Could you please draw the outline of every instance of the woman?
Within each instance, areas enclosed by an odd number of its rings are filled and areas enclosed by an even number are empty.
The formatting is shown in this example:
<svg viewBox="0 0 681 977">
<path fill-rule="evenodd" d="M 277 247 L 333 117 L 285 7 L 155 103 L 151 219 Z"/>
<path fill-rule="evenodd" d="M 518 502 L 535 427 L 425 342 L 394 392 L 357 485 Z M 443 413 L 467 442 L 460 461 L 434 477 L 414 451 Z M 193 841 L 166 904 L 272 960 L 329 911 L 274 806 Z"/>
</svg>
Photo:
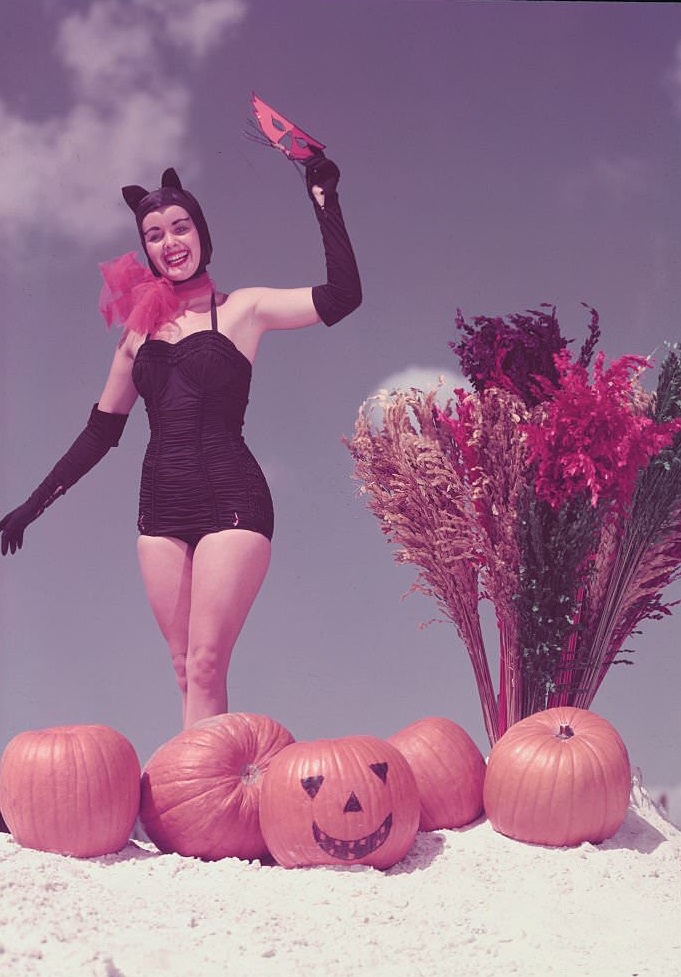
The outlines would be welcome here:
<svg viewBox="0 0 681 977">
<path fill-rule="evenodd" d="M 272 500 L 262 472 L 240 436 L 253 365 L 261 336 L 268 330 L 299 328 L 322 321 L 331 326 L 361 304 L 360 278 L 337 198 L 338 168 L 320 152 L 305 163 L 307 186 L 321 230 L 327 269 L 326 284 L 289 290 L 253 286 L 226 294 L 216 291 L 206 271 L 213 251 L 210 234 L 199 203 L 182 185 L 174 170 L 165 170 L 160 188 L 150 193 L 140 186 L 123 187 L 124 198 L 133 211 L 150 270 L 141 267 L 130 254 L 102 266 L 105 279 L 101 308 L 108 322 L 121 322 L 125 327 L 102 392 L 81 435 L 27 501 L 0 520 L 2 555 L 21 549 L 25 528 L 117 444 L 138 395 L 144 399 L 152 432 L 143 465 L 140 495 L 138 557 L 151 608 L 167 643 L 182 696 L 184 728 L 204 718 L 227 711 L 226 677 L 233 647 L 268 569 L 273 525 Z"/>
</svg>

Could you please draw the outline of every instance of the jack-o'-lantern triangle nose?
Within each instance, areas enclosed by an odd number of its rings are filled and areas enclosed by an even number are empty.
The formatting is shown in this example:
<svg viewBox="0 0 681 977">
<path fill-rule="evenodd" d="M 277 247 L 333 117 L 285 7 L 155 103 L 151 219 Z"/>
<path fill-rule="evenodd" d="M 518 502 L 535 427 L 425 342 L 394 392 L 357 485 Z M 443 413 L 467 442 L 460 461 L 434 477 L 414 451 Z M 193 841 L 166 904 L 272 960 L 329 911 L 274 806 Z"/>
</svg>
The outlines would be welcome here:
<svg viewBox="0 0 681 977">
<path fill-rule="evenodd" d="M 360 812 L 363 810 L 360 802 L 354 792 L 351 792 L 349 797 L 344 808 L 344 813 L 355 812 Z"/>
</svg>

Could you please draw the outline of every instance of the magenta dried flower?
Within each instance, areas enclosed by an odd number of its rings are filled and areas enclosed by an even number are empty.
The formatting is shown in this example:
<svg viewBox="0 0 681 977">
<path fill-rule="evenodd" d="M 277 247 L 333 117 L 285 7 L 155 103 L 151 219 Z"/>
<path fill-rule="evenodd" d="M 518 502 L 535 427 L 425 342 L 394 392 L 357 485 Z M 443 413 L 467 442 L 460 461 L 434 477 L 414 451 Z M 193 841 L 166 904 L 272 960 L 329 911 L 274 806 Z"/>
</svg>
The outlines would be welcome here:
<svg viewBox="0 0 681 977">
<path fill-rule="evenodd" d="M 492 386 L 507 390 L 522 399 L 526 406 L 532 407 L 552 396 L 552 391 L 559 385 L 559 376 L 556 366 L 556 356 L 564 351 L 570 342 L 562 336 L 554 307 L 543 303 L 538 309 L 501 317 L 477 316 L 471 324 L 466 321 L 459 309 L 454 322 L 462 335 L 459 341 L 448 343 L 459 359 L 462 371 L 478 394 Z M 584 367 L 588 367 L 600 334 L 598 312 L 587 306 L 590 311 L 589 335 L 581 347 L 578 363 Z"/>
<path fill-rule="evenodd" d="M 639 472 L 660 450 L 669 446 L 679 426 L 677 420 L 658 424 L 636 405 L 646 402 L 636 376 L 650 364 L 643 357 L 623 356 L 604 369 L 604 354 L 600 352 L 595 360 L 593 382 L 589 381 L 588 371 L 580 364 L 572 364 L 564 351 L 556 357 L 558 384 L 553 396 L 545 402 L 546 417 L 541 424 L 526 426 L 530 463 L 536 468 L 535 485 L 538 497 L 547 501 L 556 510 L 576 496 L 587 494 L 593 507 L 603 502 L 625 508 L 629 505 Z"/>
</svg>

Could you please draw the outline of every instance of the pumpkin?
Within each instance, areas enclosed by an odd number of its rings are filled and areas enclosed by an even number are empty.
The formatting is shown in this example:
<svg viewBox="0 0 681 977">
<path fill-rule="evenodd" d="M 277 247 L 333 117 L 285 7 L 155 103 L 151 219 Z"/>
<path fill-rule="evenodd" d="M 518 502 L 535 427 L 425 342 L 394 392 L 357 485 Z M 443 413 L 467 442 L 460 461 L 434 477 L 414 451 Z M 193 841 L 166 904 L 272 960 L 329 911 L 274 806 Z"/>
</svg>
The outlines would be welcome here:
<svg viewBox="0 0 681 977">
<path fill-rule="evenodd" d="M 140 793 L 140 766 L 134 747 L 123 735 L 110 727 L 99 725 L 73 725 L 21 732 L 7 744 L 0 762 L 0 807 L 10 831 L 19 845 L 39 850 L 84 857 L 94 857 L 118 851 L 127 844 L 138 813 Z"/>
<path fill-rule="evenodd" d="M 416 781 L 407 761 L 397 749 L 383 740 L 370 736 L 350 736 L 343 738 L 300 742 L 287 747 L 274 758 L 264 778 L 261 802 L 261 825 L 268 848 L 278 863 L 284 867 L 364 864 L 384 869 L 398 862 L 412 847 L 418 828 L 420 804 Z"/>
<path fill-rule="evenodd" d="M 623 823 L 629 802 L 631 775 L 627 750 L 618 733 L 608 721 L 590 711 L 573 707 L 556 707 L 530 715 L 511 726 L 493 747 L 489 759 L 483 793 L 485 811 L 494 828 L 501 833 L 522 841 L 549 846 L 574 846 L 586 841 L 598 843 L 613 835 Z"/>
<path fill-rule="evenodd" d="M 388 742 L 398 748 L 408 761 L 415 776 L 420 798 L 420 831 L 430 831 L 443 828 L 456 828 L 469 823 L 483 813 L 483 786 L 486 768 L 484 757 L 468 733 L 453 721 L 443 717 L 428 717 L 416 721 L 388 738 Z"/>
<path fill-rule="evenodd" d="M 206 719 L 183 731 L 158 749 L 145 766 L 142 776 L 140 820 L 149 838 L 161 851 L 213 860 L 231 856 L 247 859 L 259 858 L 267 854 L 259 823 L 260 796 L 263 776 L 274 756 L 294 741 L 291 733 L 276 721 L 266 716 L 243 713 L 228 713 Z"/>
</svg>

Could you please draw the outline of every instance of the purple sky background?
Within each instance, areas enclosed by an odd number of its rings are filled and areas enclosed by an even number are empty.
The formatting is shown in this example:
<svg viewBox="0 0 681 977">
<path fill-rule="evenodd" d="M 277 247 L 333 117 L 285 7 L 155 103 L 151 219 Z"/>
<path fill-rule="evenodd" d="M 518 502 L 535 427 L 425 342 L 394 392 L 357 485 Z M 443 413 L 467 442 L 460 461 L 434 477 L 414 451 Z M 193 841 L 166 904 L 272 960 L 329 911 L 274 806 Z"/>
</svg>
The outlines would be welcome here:
<svg viewBox="0 0 681 977">
<path fill-rule="evenodd" d="M 396 566 L 376 522 L 359 498 L 343 436 L 351 434 L 359 403 L 396 376 L 419 382 L 457 368 L 446 342 L 454 337 L 453 314 L 499 314 L 555 302 L 564 333 L 582 341 L 588 319 L 582 300 L 600 310 L 606 355 L 663 353 L 663 341 L 681 339 L 681 238 L 678 185 L 681 156 L 681 10 L 676 4 L 274 0 L 267 2 L 224 0 L 24 0 L 3 10 L 4 55 L 0 63 L 0 200 L 4 321 L 0 339 L 1 511 L 21 503 L 80 431 L 103 384 L 116 340 L 98 316 L 99 262 L 137 247 L 136 229 L 118 189 L 126 182 L 157 186 L 161 170 L 173 164 L 204 205 L 216 247 L 211 273 L 223 290 L 254 284 L 294 287 L 323 281 L 322 250 L 312 210 L 293 166 L 244 137 L 252 89 L 324 142 L 342 169 L 341 198 L 363 277 L 365 304 L 346 323 L 267 336 L 258 355 L 245 435 L 271 481 L 277 518 L 272 569 L 235 652 L 230 675 L 230 708 L 270 714 L 300 739 L 363 732 L 384 736 L 425 715 L 449 715 L 487 749 L 474 680 L 463 646 L 448 623 L 419 626 L 437 615 L 436 605 L 417 595 L 402 601 L 417 571 Z M 167 653 L 146 604 L 135 557 L 137 486 L 147 430 L 143 406 L 136 405 L 120 447 L 28 530 L 22 553 L 0 564 L 0 748 L 21 729 L 68 723 L 106 722 L 129 736 L 143 760 L 179 728 L 179 702 Z M 681 790 L 679 612 L 634 640 L 636 666 L 611 670 L 593 707 L 617 726 L 648 785 Z"/>
</svg>

